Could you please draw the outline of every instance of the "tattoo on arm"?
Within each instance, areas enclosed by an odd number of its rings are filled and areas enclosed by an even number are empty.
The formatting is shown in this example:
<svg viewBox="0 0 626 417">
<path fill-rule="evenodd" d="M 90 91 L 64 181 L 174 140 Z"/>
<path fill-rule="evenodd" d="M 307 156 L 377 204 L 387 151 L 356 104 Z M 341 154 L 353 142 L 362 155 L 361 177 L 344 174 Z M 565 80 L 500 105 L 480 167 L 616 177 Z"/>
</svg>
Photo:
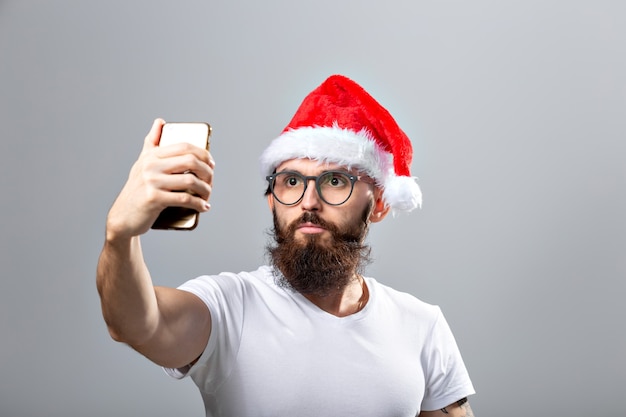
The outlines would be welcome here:
<svg viewBox="0 0 626 417">
<path fill-rule="evenodd" d="M 460 400 L 455 403 L 462 409 L 464 413 L 461 415 L 464 417 L 474 417 L 474 415 L 468 402 L 467 398 L 464 398 Z M 443 408 L 439 410 L 445 414 L 449 414 L 449 412 L 446 407 Z"/>
<path fill-rule="evenodd" d="M 474 417 L 474 415 L 469 404 L 470 403 L 466 403 L 461 406 L 465 412 L 465 417 Z"/>
</svg>

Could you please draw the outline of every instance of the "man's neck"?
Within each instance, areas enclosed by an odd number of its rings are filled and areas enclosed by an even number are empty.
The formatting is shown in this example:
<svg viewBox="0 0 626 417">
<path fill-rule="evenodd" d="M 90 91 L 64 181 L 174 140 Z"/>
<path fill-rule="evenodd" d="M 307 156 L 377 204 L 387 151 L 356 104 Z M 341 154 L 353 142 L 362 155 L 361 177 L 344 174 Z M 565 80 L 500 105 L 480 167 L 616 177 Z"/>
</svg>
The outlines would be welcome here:
<svg viewBox="0 0 626 417">
<path fill-rule="evenodd" d="M 328 313 L 340 317 L 344 317 L 361 311 L 368 301 L 369 297 L 369 292 L 366 284 L 364 280 L 361 276 L 357 276 L 352 280 L 342 289 L 328 295 L 304 294 L 306 298 L 318 307 Z"/>
</svg>

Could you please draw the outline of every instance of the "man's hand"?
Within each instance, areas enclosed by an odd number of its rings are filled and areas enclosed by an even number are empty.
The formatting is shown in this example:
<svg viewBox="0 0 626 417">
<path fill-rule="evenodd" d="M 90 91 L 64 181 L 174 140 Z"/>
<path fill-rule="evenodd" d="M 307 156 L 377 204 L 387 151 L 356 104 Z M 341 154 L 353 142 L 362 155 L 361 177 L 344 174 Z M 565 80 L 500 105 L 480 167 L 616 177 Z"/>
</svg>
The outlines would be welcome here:
<svg viewBox="0 0 626 417">
<path fill-rule="evenodd" d="M 208 202 L 212 187 L 214 163 L 208 150 L 184 143 L 161 147 L 158 146 L 164 121 L 157 118 L 145 139 L 143 148 L 138 160 L 134 163 L 126 183 L 109 212 L 107 219 L 107 240 L 137 236 L 147 232 L 162 210 L 169 206 L 187 207 L 205 213 L 210 207 Z M 188 190 L 192 193 L 174 192 Z"/>
</svg>

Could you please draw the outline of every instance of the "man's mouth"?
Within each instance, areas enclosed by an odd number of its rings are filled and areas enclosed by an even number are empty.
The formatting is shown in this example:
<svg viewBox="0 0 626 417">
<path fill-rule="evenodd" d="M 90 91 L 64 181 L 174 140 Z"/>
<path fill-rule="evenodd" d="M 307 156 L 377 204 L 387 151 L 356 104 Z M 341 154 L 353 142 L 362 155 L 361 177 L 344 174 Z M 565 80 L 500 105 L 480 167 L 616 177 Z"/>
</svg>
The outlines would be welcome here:
<svg viewBox="0 0 626 417">
<path fill-rule="evenodd" d="M 299 225 L 298 226 L 297 230 L 305 234 L 318 234 L 324 232 L 326 229 L 318 224 L 310 222 L 304 222 Z"/>
</svg>

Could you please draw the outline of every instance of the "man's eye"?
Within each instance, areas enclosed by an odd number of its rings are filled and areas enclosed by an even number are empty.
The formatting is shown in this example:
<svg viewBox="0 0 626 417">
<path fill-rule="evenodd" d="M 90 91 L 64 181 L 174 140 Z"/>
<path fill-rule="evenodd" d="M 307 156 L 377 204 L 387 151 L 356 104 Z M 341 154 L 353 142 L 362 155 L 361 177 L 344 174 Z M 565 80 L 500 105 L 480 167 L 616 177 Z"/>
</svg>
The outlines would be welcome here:
<svg viewBox="0 0 626 417">
<path fill-rule="evenodd" d="M 292 187 L 298 186 L 301 182 L 301 180 L 299 177 L 291 175 L 292 176 L 287 176 L 283 179 L 283 183 L 285 186 Z"/>
<path fill-rule="evenodd" d="M 349 182 L 349 178 L 343 174 L 337 173 L 330 173 L 325 175 L 322 179 L 321 183 L 326 186 L 334 188 L 342 187 L 346 186 Z"/>
</svg>

